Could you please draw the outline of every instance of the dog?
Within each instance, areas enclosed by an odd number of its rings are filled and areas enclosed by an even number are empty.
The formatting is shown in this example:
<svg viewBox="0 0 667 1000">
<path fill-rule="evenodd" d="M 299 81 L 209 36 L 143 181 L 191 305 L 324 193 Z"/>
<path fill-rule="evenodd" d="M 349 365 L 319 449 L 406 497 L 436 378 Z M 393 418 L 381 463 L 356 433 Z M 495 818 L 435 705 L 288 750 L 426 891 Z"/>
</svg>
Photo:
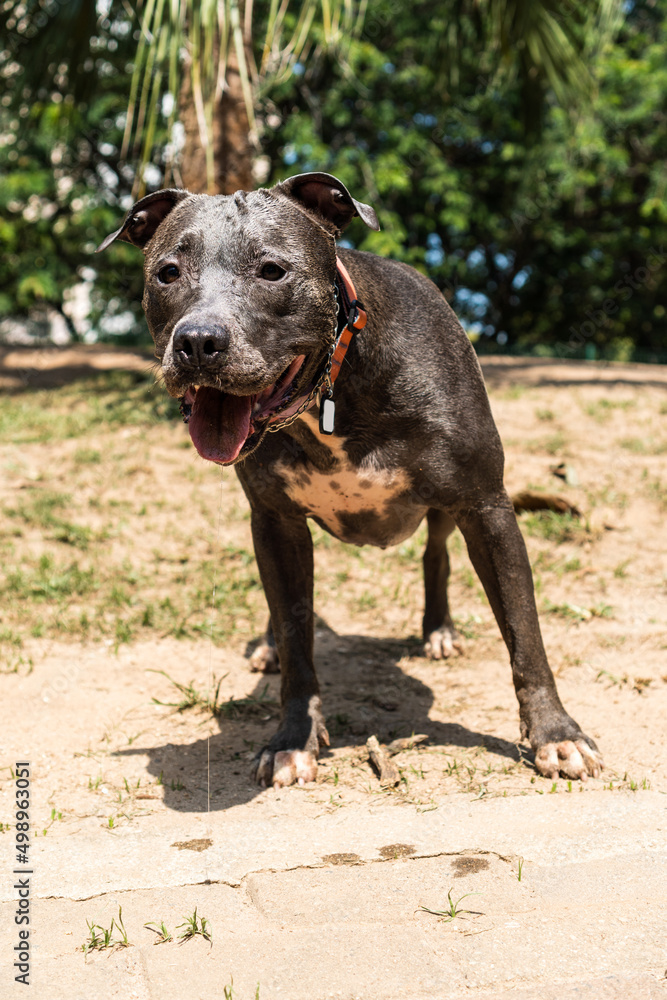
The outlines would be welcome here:
<svg viewBox="0 0 667 1000">
<path fill-rule="evenodd" d="M 254 668 L 281 669 L 280 728 L 256 758 L 255 775 L 260 786 L 313 782 L 320 746 L 329 745 L 313 658 L 313 553 L 308 517 L 341 541 L 385 547 L 407 539 L 426 517 L 424 653 L 435 661 L 449 657 L 460 644 L 448 607 L 448 535 L 459 526 L 507 646 L 519 705 L 521 736 L 534 748 L 536 770 L 551 779 L 599 777 L 604 764 L 597 747 L 563 708 L 543 646 L 527 552 L 503 481 L 504 456 L 474 348 L 435 284 L 405 264 L 336 245 L 336 239 L 356 216 L 374 231 L 380 228 L 373 208 L 354 199 L 339 178 L 320 172 L 296 175 L 270 188 L 218 197 L 165 188 L 139 200 L 98 251 L 120 238 L 144 250 L 143 306 L 167 391 L 179 401 L 194 445 L 201 457 L 224 466 L 233 465 L 249 502 L 255 555 L 271 615 L 266 638 L 253 657 Z"/>
</svg>

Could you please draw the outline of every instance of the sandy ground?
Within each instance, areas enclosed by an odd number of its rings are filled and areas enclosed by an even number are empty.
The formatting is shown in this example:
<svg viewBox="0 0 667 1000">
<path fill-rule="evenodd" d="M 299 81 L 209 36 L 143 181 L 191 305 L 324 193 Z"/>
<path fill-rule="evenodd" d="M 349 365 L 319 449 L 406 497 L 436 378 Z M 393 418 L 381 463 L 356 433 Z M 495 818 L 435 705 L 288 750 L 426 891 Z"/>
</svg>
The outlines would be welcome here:
<svg viewBox="0 0 667 1000">
<path fill-rule="evenodd" d="M 667 372 L 655 367 L 490 359 L 482 366 L 507 455 L 507 488 L 562 494 L 581 511 L 581 519 L 522 514 L 547 650 L 567 709 L 599 744 L 608 769 L 586 785 L 541 779 L 521 741 L 506 650 L 459 536 L 452 537 L 451 607 L 466 641 L 465 655 L 441 664 L 420 656 L 422 534 L 387 552 L 341 546 L 316 529 L 317 664 L 332 744 L 311 787 L 262 791 L 250 780 L 250 760 L 277 723 L 278 678 L 249 673 L 246 656 L 263 629 L 266 611 L 253 560 L 246 504 L 234 475 L 200 461 L 166 402 L 145 380 L 150 358 L 86 347 L 65 352 L 2 349 L 0 386 L 6 398 L 0 423 L 0 637 L 2 708 L 0 815 L 5 872 L 0 933 L 2 996 L 20 995 L 8 960 L 14 944 L 14 762 L 30 759 L 34 912 L 31 927 L 33 996 L 44 997 L 219 997 L 362 998 L 473 996 L 533 1000 L 665 996 L 667 614 Z M 417 733 L 429 740 L 394 757 L 402 777 L 397 789 L 382 788 L 363 747 L 372 733 L 384 742 Z M 171 933 L 197 907 L 214 936 L 155 946 L 146 922 L 164 920 Z M 82 952 L 92 922 L 108 928 L 120 905 L 131 947 Z M 418 907 L 444 910 L 449 889 L 465 910 L 449 922 Z"/>
</svg>

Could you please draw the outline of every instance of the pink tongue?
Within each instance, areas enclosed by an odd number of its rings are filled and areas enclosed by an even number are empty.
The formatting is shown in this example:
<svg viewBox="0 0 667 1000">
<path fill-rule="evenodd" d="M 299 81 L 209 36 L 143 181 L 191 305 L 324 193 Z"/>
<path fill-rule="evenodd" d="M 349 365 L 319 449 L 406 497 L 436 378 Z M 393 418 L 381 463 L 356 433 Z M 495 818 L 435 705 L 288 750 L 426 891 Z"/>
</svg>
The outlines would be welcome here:
<svg viewBox="0 0 667 1000">
<path fill-rule="evenodd" d="M 240 452 L 250 432 L 251 405 L 253 396 L 235 396 L 224 393 L 214 388 L 201 386 L 197 389 L 188 425 L 191 438 L 200 456 L 208 460 L 222 464 L 233 462 Z"/>
</svg>

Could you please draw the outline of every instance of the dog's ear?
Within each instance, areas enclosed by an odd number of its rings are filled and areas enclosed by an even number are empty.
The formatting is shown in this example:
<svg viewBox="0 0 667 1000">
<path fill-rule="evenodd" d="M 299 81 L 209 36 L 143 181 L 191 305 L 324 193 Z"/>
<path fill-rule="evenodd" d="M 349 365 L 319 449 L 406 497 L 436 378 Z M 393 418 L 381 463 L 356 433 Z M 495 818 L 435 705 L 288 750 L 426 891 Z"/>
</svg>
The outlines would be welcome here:
<svg viewBox="0 0 667 1000">
<path fill-rule="evenodd" d="M 96 252 L 102 251 L 117 239 L 125 241 L 143 249 L 147 243 L 152 237 L 160 224 L 180 201 L 189 196 L 190 192 L 179 189 L 165 189 L 153 193 L 138 201 L 129 212 L 123 224 L 118 230 L 111 234 L 97 247 Z"/>
<path fill-rule="evenodd" d="M 344 184 L 333 175 L 318 172 L 296 175 L 276 185 L 272 190 L 277 193 L 284 194 L 300 203 L 307 209 L 316 213 L 342 231 L 355 216 L 359 216 L 365 224 L 374 230 L 379 230 L 380 226 L 375 212 L 373 208 L 352 198 Z"/>
</svg>

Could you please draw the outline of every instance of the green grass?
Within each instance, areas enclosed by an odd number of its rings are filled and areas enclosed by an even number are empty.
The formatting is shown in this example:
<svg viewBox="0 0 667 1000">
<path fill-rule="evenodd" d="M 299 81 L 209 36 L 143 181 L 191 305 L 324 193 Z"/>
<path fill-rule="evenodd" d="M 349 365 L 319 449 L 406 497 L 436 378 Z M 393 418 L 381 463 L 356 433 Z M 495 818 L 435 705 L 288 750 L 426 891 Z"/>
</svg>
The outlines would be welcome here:
<svg viewBox="0 0 667 1000">
<path fill-rule="evenodd" d="M 75 464 L 79 465 L 86 464 L 99 464 L 102 460 L 102 456 L 99 450 L 82 447 L 76 450 L 73 457 Z"/>
<path fill-rule="evenodd" d="M 409 538 L 394 549 L 387 550 L 385 557 L 389 557 L 396 566 L 415 565 L 421 560 L 427 539 L 427 527 L 425 523 L 422 523 L 415 533 Z"/>
<path fill-rule="evenodd" d="M 50 602 L 87 595 L 99 586 L 95 571 L 92 567 L 84 568 L 76 561 L 57 561 L 50 553 L 44 553 L 36 559 L 25 559 L 22 566 L 7 567 L 0 578 L 0 595 L 6 599 L 5 609 L 15 601 L 33 603 Z"/>
<path fill-rule="evenodd" d="M 580 571 L 582 566 L 580 557 L 573 557 L 566 559 L 559 556 L 554 557 L 549 549 L 538 552 L 532 564 L 534 572 L 542 571 L 546 572 L 553 573 L 560 579 L 565 573 L 576 573 Z"/>
<path fill-rule="evenodd" d="M 223 991 L 223 1000 L 235 1000 L 235 995 L 233 985 L 233 976 L 230 980 L 229 985 L 224 986 Z M 260 985 L 258 982 L 255 993 L 254 1000 L 260 1000 Z"/>
<path fill-rule="evenodd" d="M 270 713 L 278 708 L 278 704 L 268 693 L 269 684 L 267 682 L 260 694 L 238 699 L 232 698 L 226 701 L 221 701 L 219 696 L 220 686 L 227 674 L 216 681 L 215 675 L 212 680 L 213 689 L 209 692 L 201 692 L 196 689 L 193 682 L 186 684 L 176 681 L 163 670 L 151 670 L 162 675 L 172 683 L 181 696 L 177 702 L 164 702 L 152 697 L 154 704 L 172 707 L 181 712 L 194 708 L 230 719 L 245 718 L 254 715 Z"/>
<path fill-rule="evenodd" d="M 661 455 L 667 452 L 667 441 L 657 441 L 651 437 L 645 438 L 633 437 L 629 437 L 620 440 L 617 442 L 620 447 L 634 454 L 649 455 Z"/>
<path fill-rule="evenodd" d="M 567 439 L 563 432 L 557 432 L 556 434 L 546 439 L 543 444 L 543 449 L 550 455 L 554 456 L 562 452 L 565 448 L 567 444 Z"/>
<path fill-rule="evenodd" d="M 656 478 L 655 480 L 647 481 L 644 488 L 645 492 L 649 499 L 656 503 L 662 511 L 667 510 L 667 486 L 661 480 Z"/>
<path fill-rule="evenodd" d="M 539 511 L 537 512 L 528 512 L 520 515 L 519 522 L 521 527 L 529 536 L 540 537 L 550 542 L 557 544 L 573 541 L 581 543 L 590 537 L 590 532 L 585 523 L 568 513 L 561 514 L 553 511 Z"/>
<path fill-rule="evenodd" d="M 164 702 L 152 697 L 152 701 L 156 704 L 175 708 L 179 713 L 194 708 L 199 708 L 218 715 L 219 707 L 219 691 L 224 675 L 216 683 L 215 676 L 212 682 L 215 686 L 212 693 L 199 692 L 192 681 L 186 685 L 175 680 L 163 670 L 154 669 L 150 671 L 165 676 L 177 690 L 181 696 L 180 700 L 176 702 Z"/>
<path fill-rule="evenodd" d="M 545 452 L 552 456 L 559 454 L 566 448 L 568 441 L 565 435 L 562 431 L 556 431 L 554 434 L 546 438 L 536 439 L 522 442 L 520 446 L 525 451 L 533 453 Z"/>
<path fill-rule="evenodd" d="M 22 647 L 23 641 L 23 637 L 9 629 L 0 628 L 0 645 L 4 644 L 18 648 Z"/>
<path fill-rule="evenodd" d="M 155 922 L 148 922 L 144 924 L 146 928 L 154 932 L 157 936 L 156 940 L 154 942 L 155 945 L 166 943 L 173 940 L 173 936 L 162 920 L 159 924 Z"/>
<path fill-rule="evenodd" d="M 143 562 L 137 572 L 127 560 L 110 557 L 110 542 L 120 537 L 120 550 L 132 551 L 121 536 L 134 505 L 114 496 L 106 496 L 107 484 L 90 496 L 91 468 L 97 477 L 114 462 L 115 479 L 133 472 L 125 463 L 129 456 L 90 446 L 85 439 L 90 433 L 115 438 L 118 430 L 130 427 L 148 427 L 177 418 L 177 405 L 147 373 L 115 371 L 96 375 L 57 389 L 8 394 L 0 414 L 0 444 L 8 443 L 12 449 L 35 442 L 54 445 L 68 438 L 85 438 L 70 456 L 63 454 L 37 477 L 27 465 L 29 484 L 16 492 L 0 513 L 0 598 L 4 631 L 14 633 L 13 650 L 18 650 L 26 637 L 111 638 L 116 648 L 149 630 L 160 635 L 191 636 L 206 632 L 218 643 L 236 631 L 235 618 L 242 616 L 247 624 L 254 619 L 253 597 L 259 586 L 251 554 L 225 550 L 215 606 L 212 601 L 213 583 L 220 566 L 209 557 L 190 563 L 185 581 L 182 564 L 161 575 L 161 585 L 157 586 L 150 564 Z M 15 475 L 24 476 L 24 458 L 12 466 Z M 41 541 L 41 552 L 35 552 L 34 535 Z M 85 521 L 95 518 L 95 528 Z M 0 637 L 0 647 L 9 644 Z M 46 485 L 47 473 L 53 485 Z"/>
<path fill-rule="evenodd" d="M 471 614 L 464 619 L 459 617 L 454 618 L 455 629 L 466 639 L 473 640 L 481 636 L 484 630 L 484 624 L 481 618 L 477 615 Z"/>
<path fill-rule="evenodd" d="M 205 918 L 198 916 L 196 907 L 192 916 L 186 916 L 181 924 L 177 925 L 177 930 L 183 927 L 183 932 L 179 935 L 179 939 L 183 941 L 192 939 L 198 935 L 212 943 L 212 934 L 210 928 L 209 921 Z"/>
<path fill-rule="evenodd" d="M 509 401 L 521 399 L 526 394 L 526 387 L 521 384 L 517 383 L 504 389 L 491 393 L 498 396 L 498 398 Z"/>
<path fill-rule="evenodd" d="M 219 645 L 238 633 L 246 634 L 256 632 L 265 613 L 261 589 L 252 553 L 232 546 L 222 550 L 219 562 L 208 557 L 183 563 L 159 560 L 163 563 L 158 589 L 149 563 L 139 572 L 126 560 L 119 564 L 105 558 L 102 546 L 93 545 L 85 558 L 71 559 L 47 551 L 38 557 L 17 553 L 16 558 L 6 557 L 0 569 L 0 598 L 3 610 L 3 634 L 11 634 L 13 645 L 19 648 L 26 635 L 87 639 L 112 638 L 116 647 L 147 633 L 184 639 L 205 635 Z"/>
<path fill-rule="evenodd" d="M 479 895 L 479 892 L 474 892 L 463 894 L 457 901 L 453 900 L 452 895 L 453 888 L 448 891 L 448 899 L 447 906 L 442 910 L 436 910 L 420 905 L 420 910 L 439 917 L 445 922 L 450 922 L 465 913 L 472 913 L 476 911 L 461 908 L 460 904 L 465 899 L 473 895 Z"/>
<path fill-rule="evenodd" d="M 130 943 L 122 919 L 122 907 L 119 906 L 118 917 L 112 919 L 110 927 L 106 928 L 86 920 L 89 931 L 88 937 L 82 946 L 82 950 L 86 954 L 91 951 L 128 947 Z M 118 936 L 114 939 L 114 929 Z"/>
<path fill-rule="evenodd" d="M 230 471 L 224 471 L 223 539 L 235 542 L 221 545 L 216 541 L 217 507 L 211 503 L 210 484 L 220 478 L 220 471 L 198 459 L 180 422 L 176 404 L 148 373 L 105 372 L 57 389 L 19 392 L 7 395 L 0 418 L 0 435 L 11 492 L 0 514 L 0 652 L 2 668 L 16 670 L 25 662 L 27 640 L 40 637 L 75 642 L 106 641 L 112 648 L 147 639 L 205 640 L 220 646 L 257 636 L 265 625 L 266 607 L 249 539 L 247 507 Z M 314 524 L 310 526 L 317 549 L 316 606 L 326 620 L 328 607 L 335 604 L 353 620 L 362 615 L 380 634 L 404 638 L 418 632 L 423 590 L 421 560 L 427 537 L 425 522 L 409 540 L 384 550 L 343 545 Z M 547 570 L 559 575 L 581 571 L 581 560 L 556 547 L 562 543 L 587 541 L 597 536 L 575 517 L 537 511 L 520 516 L 524 533 L 544 541 L 531 544 L 534 566 L 548 592 Z M 468 559 L 460 531 L 454 531 L 447 544 L 452 557 L 453 604 L 461 634 L 473 640 L 488 631 L 488 609 Z M 220 701 L 219 689 L 207 696 L 188 684 L 172 698 L 175 708 L 197 707 L 236 719 L 246 713 L 273 711 L 266 699 Z M 553 409 L 536 411 L 542 434 L 558 434 L 558 408 L 548 399 Z M 667 509 L 667 490 L 647 473 L 641 488 Z M 508 399 L 524 396 L 523 386 L 509 389 Z M 625 433 L 643 433 L 638 423 L 628 425 Z M 189 531 L 192 511 L 197 517 L 196 535 Z M 620 581 L 624 563 L 614 573 Z"/>
<path fill-rule="evenodd" d="M 588 620 L 595 617 L 609 618 L 613 617 L 613 610 L 611 606 L 602 603 L 589 608 L 570 603 L 555 604 L 548 600 L 544 600 L 543 609 L 545 613 L 569 620 L 580 622 Z"/>
<path fill-rule="evenodd" d="M 57 390 L 42 390 L 5 396 L 0 414 L 0 439 L 16 444 L 56 441 L 81 437 L 90 432 L 121 426 L 145 426 L 178 417 L 178 402 L 167 395 L 162 386 L 156 384 L 147 361 L 147 373 L 112 371 L 89 377 Z M 96 461 L 88 457 L 85 461 Z"/>
<path fill-rule="evenodd" d="M 55 492 L 39 488 L 31 488 L 26 491 L 17 505 L 3 508 L 7 516 L 20 520 L 27 525 L 39 528 L 45 537 L 85 550 L 89 547 L 92 533 L 89 528 L 76 524 L 62 516 L 60 512 L 71 504 L 71 495 Z"/>
<path fill-rule="evenodd" d="M 618 400 L 614 400 L 606 398 L 601 399 L 585 404 L 584 409 L 587 414 L 597 421 L 601 423 L 607 422 L 610 418 L 613 411 L 618 410 L 625 411 L 637 405 L 635 399 Z"/>
<path fill-rule="evenodd" d="M 606 683 L 610 686 L 617 686 L 620 688 L 630 683 L 628 675 L 618 676 L 604 669 L 600 669 L 597 674 L 595 680 L 601 683 Z"/>
</svg>

